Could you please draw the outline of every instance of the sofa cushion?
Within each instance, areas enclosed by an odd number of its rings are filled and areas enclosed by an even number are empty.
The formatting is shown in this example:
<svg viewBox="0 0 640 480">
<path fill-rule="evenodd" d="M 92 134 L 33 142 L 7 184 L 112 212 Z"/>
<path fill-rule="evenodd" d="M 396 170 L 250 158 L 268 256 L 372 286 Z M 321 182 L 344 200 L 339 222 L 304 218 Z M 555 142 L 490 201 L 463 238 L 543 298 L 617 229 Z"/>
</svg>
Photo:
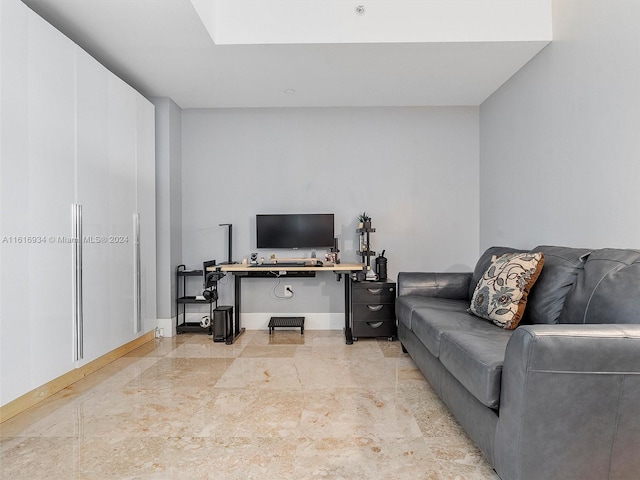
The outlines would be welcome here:
<svg viewBox="0 0 640 480">
<path fill-rule="evenodd" d="M 499 408 L 501 384 L 501 378 L 507 344 L 514 330 L 508 330 L 496 329 L 492 324 L 476 320 L 478 324 L 484 326 L 470 330 L 460 330 L 448 329 L 442 333 L 440 343 L 440 361 L 457 380 L 484 405 L 491 408 Z"/>
<path fill-rule="evenodd" d="M 458 304 L 436 301 L 433 299 L 432 305 L 419 307 L 412 312 L 412 330 L 418 338 L 427 348 L 433 356 L 439 357 L 440 351 L 440 343 L 442 334 L 447 331 L 467 330 L 472 331 L 489 329 L 500 332 L 492 325 L 472 315 L 467 312 L 468 303 L 466 300 L 462 301 L 456 301 Z"/>
<path fill-rule="evenodd" d="M 495 324 L 506 329 L 515 329 L 524 313 L 529 291 L 536 281 L 544 264 L 544 254 L 541 252 L 527 253 L 509 253 L 498 257 L 494 256 L 491 264 L 479 280 L 471 300 L 470 312 L 482 318 L 490 320 Z"/>
<path fill-rule="evenodd" d="M 591 251 L 587 249 L 573 248 L 557 246 L 539 246 L 531 250 L 532 252 L 541 251 L 545 256 L 544 267 L 538 279 L 529 294 L 526 310 L 520 324 L 557 324 L 565 299 L 579 272 L 583 269 L 585 261 Z"/>
<path fill-rule="evenodd" d="M 619 249 L 603 249 L 593 251 L 586 260 L 583 270 L 579 273 L 566 298 L 560 318 L 560 323 L 594 324 L 601 323 L 616 323 L 635 324 L 640 323 L 640 251 Z"/>
<path fill-rule="evenodd" d="M 465 311 L 468 305 L 468 301 L 424 296 L 412 294 L 400 296 L 396 299 L 396 315 L 399 321 L 403 323 L 407 328 L 412 329 L 412 320 L 414 310 L 424 307 L 442 310 L 457 311 Z"/>
</svg>

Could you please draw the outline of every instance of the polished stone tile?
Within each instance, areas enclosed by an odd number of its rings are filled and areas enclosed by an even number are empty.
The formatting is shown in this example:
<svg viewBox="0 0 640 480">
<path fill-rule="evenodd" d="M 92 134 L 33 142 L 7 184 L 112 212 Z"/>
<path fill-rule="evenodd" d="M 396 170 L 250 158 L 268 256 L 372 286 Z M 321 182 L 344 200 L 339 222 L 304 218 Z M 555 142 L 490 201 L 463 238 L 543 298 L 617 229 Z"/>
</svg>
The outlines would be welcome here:
<svg viewBox="0 0 640 480">
<path fill-rule="evenodd" d="M 273 344 L 265 345 L 256 345 L 250 344 L 245 347 L 239 356 L 250 358 L 260 358 L 264 357 L 275 358 L 293 358 L 299 350 L 303 350 L 310 349 L 310 347 L 302 347 L 291 344 Z"/>
<path fill-rule="evenodd" d="M 301 334 L 299 329 L 293 330 L 274 329 L 272 333 L 268 334 L 268 345 L 305 345 L 308 341 L 303 334 Z"/>
<path fill-rule="evenodd" d="M 329 479 L 368 479 L 377 480 L 417 478 L 423 478 L 432 460 L 429 450 L 419 438 L 401 439 L 381 439 L 374 436 L 342 438 L 301 439 L 297 449 L 295 478 L 306 479 L 324 478 Z"/>
<path fill-rule="evenodd" d="M 301 383 L 308 388 L 317 388 L 354 387 L 385 388 L 395 386 L 396 380 L 395 371 L 389 367 L 384 357 L 370 358 L 326 358 L 319 356 L 312 357 L 296 357 L 295 362 Z"/>
<path fill-rule="evenodd" d="M 362 437 L 373 434 L 379 438 L 421 438 L 422 434 L 404 398 L 393 389 L 355 388 L 332 388 L 328 389 L 305 390 L 305 399 L 300 431 L 301 436 L 313 438 L 348 438 L 354 436 Z"/>
<path fill-rule="evenodd" d="M 217 436 L 221 435 L 237 437 L 258 438 L 297 437 L 299 429 L 306 398 L 302 390 L 278 389 L 243 389 L 217 389 L 211 394 L 211 398 L 195 413 L 188 427 L 193 436 Z"/>
<path fill-rule="evenodd" d="M 218 436 L 219 437 L 195 438 L 184 437 L 167 439 L 165 450 L 170 474 L 172 479 L 197 479 L 201 478 L 237 480 L 252 479 L 295 479 L 294 470 L 298 440 L 294 438 L 257 438 Z"/>
<path fill-rule="evenodd" d="M 333 340 L 328 344 L 320 338 L 305 349 L 300 348 L 297 352 L 296 356 L 311 356 L 316 358 L 349 360 L 350 359 L 382 359 L 384 356 L 375 340 L 367 341 L 360 341 L 356 342 L 352 345 L 346 345 L 344 341 L 339 341 Z"/>
<path fill-rule="evenodd" d="M 199 387 L 214 386 L 234 362 L 234 358 L 198 358 L 164 357 L 145 370 L 136 378 L 130 381 L 126 386 L 142 388 L 172 388 L 179 389 L 192 386 Z"/>
<path fill-rule="evenodd" d="M 183 342 L 170 352 L 166 357 L 175 358 L 235 358 L 241 355 L 246 346 L 241 344 L 226 345 L 224 342 L 213 342 L 210 336 L 209 341 L 204 343 Z"/>
<path fill-rule="evenodd" d="M 255 389 L 259 390 L 268 389 L 302 389 L 302 383 L 300 377 L 300 373 L 294 362 L 294 358 L 246 358 L 237 358 L 228 368 L 216 384 L 216 388 L 232 388 Z"/>
<path fill-rule="evenodd" d="M 362 339 L 347 347 L 341 331 L 277 331 L 271 335 L 266 331 L 248 331 L 231 346 L 215 342 L 206 334 L 184 334 L 177 337 L 156 339 L 0 426 L 0 478 L 15 479 L 296 479 L 498 479 L 493 470 L 428 384 L 411 359 L 401 351 L 400 344 L 382 339 Z"/>
<path fill-rule="evenodd" d="M 20 439 L 9 448 L 5 449 L 3 440 L 3 449 L 0 453 L 0 478 L 7 479 L 39 479 L 44 478 L 56 480 L 67 480 L 79 477 L 80 467 L 79 463 L 80 453 L 80 439 L 72 437 L 28 437 Z"/>
</svg>

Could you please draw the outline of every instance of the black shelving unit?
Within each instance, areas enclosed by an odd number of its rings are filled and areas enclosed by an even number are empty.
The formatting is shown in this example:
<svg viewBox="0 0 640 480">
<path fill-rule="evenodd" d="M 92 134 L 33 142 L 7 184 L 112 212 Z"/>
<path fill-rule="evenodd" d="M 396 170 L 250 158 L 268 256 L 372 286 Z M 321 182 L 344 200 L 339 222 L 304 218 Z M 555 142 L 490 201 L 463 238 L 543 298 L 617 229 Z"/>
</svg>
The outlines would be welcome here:
<svg viewBox="0 0 640 480">
<path fill-rule="evenodd" d="M 376 232 L 375 228 L 371 228 L 370 226 L 366 226 L 362 228 L 358 228 L 356 231 L 360 236 L 360 248 L 357 253 L 362 259 L 362 263 L 365 263 L 367 267 L 365 271 L 369 271 L 371 264 L 371 257 L 376 255 L 375 251 L 370 250 L 371 243 L 370 242 L 370 234 Z"/>
<path fill-rule="evenodd" d="M 203 280 L 203 270 L 186 270 L 186 265 L 179 265 L 176 270 L 176 334 L 191 332 L 207 332 L 210 336 L 213 332 L 213 314 L 214 310 L 217 306 L 217 295 L 213 295 L 210 299 L 196 299 L 196 296 L 187 296 L 187 279 L 190 277 L 199 277 Z M 187 305 L 194 305 L 196 304 L 209 306 L 209 314 L 210 324 L 208 328 L 203 328 L 199 322 L 187 322 L 186 317 Z M 203 282 L 199 282 L 201 294 L 203 290 Z M 182 314 L 182 323 L 179 321 Z"/>
</svg>

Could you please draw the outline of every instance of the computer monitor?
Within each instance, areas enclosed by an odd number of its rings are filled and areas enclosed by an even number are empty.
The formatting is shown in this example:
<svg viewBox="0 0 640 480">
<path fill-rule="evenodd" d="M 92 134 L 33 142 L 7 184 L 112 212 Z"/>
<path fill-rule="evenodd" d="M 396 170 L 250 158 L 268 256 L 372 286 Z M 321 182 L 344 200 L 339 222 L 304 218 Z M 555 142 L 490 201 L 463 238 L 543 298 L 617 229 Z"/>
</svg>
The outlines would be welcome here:
<svg viewBox="0 0 640 480">
<path fill-rule="evenodd" d="M 334 244 L 334 214 L 257 214 L 256 219 L 256 230 L 257 248 L 289 248 L 293 249 L 306 248 L 332 248 Z"/>
</svg>

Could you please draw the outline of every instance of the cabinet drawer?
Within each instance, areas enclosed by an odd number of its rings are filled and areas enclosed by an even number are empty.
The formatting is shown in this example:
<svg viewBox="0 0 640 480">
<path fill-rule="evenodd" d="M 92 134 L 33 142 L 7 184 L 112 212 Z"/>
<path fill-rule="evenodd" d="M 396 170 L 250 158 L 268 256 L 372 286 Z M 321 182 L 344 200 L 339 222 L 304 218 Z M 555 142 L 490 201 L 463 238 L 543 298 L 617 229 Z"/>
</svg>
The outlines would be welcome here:
<svg viewBox="0 0 640 480">
<path fill-rule="evenodd" d="M 386 321 L 353 321 L 352 335 L 355 337 L 392 337 L 397 335 L 397 332 L 395 320 L 390 320 Z"/>
<path fill-rule="evenodd" d="M 352 293 L 353 303 L 369 303 L 373 304 L 378 303 L 392 303 L 395 301 L 396 293 L 396 284 L 386 285 L 372 285 L 368 286 L 365 282 L 354 287 Z"/>
<path fill-rule="evenodd" d="M 353 321 L 372 321 L 395 320 L 395 306 L 393 303 L 389 304 L 378 304 L 373 303 L 369 304 L 354 304 L 352 307 Z"/>
</svg>

